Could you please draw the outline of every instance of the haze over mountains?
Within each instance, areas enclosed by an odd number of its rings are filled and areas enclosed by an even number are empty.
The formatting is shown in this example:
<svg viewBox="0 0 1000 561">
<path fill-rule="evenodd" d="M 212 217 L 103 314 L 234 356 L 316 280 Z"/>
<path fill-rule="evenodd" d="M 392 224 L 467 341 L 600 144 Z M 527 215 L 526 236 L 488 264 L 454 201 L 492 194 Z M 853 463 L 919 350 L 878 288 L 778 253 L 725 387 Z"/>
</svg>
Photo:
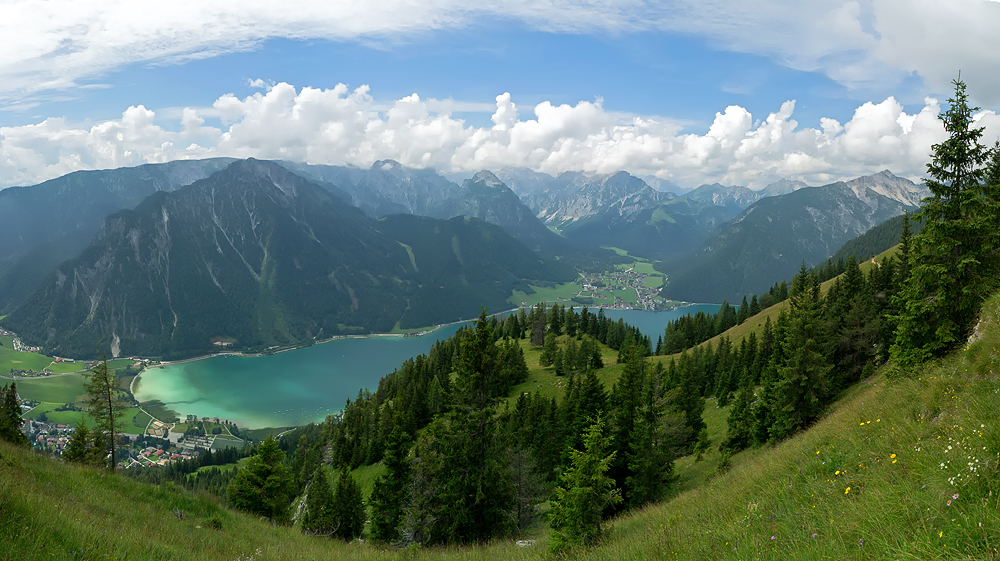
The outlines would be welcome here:
<svg viewBox="0 0 1000 561">
<path fill-rule="evenodd" d="M 715 302 L 765 290 L 777 279 L 790 277 L 804 259 L 809 266 L 827 260 L 845 241 L 917 205 L 928 190 L 887 172 L 820 187 L 784 180 L 755 191 L 740 186 L 702 185 L 682 195 L 660 191 L 629 173 L 595 174 L 568 172 L 555 177 L 515 167 L 480 172 L 458 184 L 430 170 L 409 169 L 393 161 L 378 161 L 368 169 L 248 160 L 214 159 L 75 173 L 35 186 L 0 191 L 0 313 L 10 313 L 3 323 L 30 341 L 64 354 L 87 353 L 103 339 L 124 353 L 179 356 L 204 351 L 220 338 L 250 349 L 289 344 L 324 336 L 422 326 L 474 315 L 482 304 L 493 310 L 505 309 L 513 289 L 573 279 L 575 264 L 613 261 L 609 246 L 655 261 L 670 280 L 661 294 L 676 300 Z"/>
</svg>

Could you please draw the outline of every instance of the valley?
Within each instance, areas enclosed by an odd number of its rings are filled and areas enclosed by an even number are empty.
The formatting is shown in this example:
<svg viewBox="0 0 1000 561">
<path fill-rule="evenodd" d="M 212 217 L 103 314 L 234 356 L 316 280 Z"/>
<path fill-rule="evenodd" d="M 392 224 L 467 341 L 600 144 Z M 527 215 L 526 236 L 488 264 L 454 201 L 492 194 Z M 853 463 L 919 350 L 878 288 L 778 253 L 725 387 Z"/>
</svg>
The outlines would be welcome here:
<svg viewBox="0 0 1000 561">
<path fill-rule="evenodd" d="M 315 461 L 321 441 L 330 443 L 330 464 L 348 467 L 367 496 L 376 491 L 376 478 L 393 476 L 385 455 L 395 433 L 412 430 L 414 458 L 433 457 L 437 432 L 460 430 L 465 409 L 454 397 L 467 390 L 468 354 L 481 327 L 488 326 L 496 361 L 513 361 L 499 370 L 510 387 L 493 396 L 489 424 L 519 440 L 549 488 L 563 463 L 552 443 L 578 439 L 592 411 L 623 415 L 647 391 L 656 404 L 647 413 L 663 420 L 660 454 L 670 462 L 646 491 L 634 487 L 631 459 L 615 463 L 614 476 L 636 506 L 689 490 L 697 492 L 728 468 L 735 421 L 747 415 L 747 377 L 751 376 L 759 336 L 767 342 L 772 321 L 787 329 L 788 294 L 760 294 L 777 304 L 765 310 L 747 305 L 692 304 L 670 298 L 677 276 L 681 290 L 708 257 L 765 255 L 764 246 L 795 252 L 770 224 L 816 215 L 810 187 L 771 191 L 771 195 L 717 185 L 702 186 L 682 198 L 648 193 L 642 181 L 627 175 L 561 177 L 553 185 L 595 191 L 595 205 L 574 205 L 566 193 L 520 202 L 498 175 L 483 171 L 439 203 L 397 197 L 421 181 L 428 194 L 445 186 L 431 174 L 384 162 L 367 172 L 351 171 L 354 186 L 341 192 L 333 183 L 314 184 L 288 170 L 309 171 L 316 178 L 336 179 L 345 170 L 320 170 L 251 160 L 239 161 L 177 190 L 153 194 L 135 207 L 108 216 L 89 247 L 61 265 L 2 320 L 7 336 L 0 357 L 25 404 L 26 431 L 37 449 L 58 456 L 68 453 L 75 423 L 87 418 L 81 359 L 104 331 L 112 333 L 114 353 L 143 358 L 111 361 L 127 405 L 118 455 L 129 478 L 176 483 L 222 494 L 267 436 L 277 434 L 293 465 Z M 876 201 L 888 216 L 906 207 L 872 190 L 893 178 L 885 176 L 816 189 L 864 215 L 870 208 L 857 193 Z M 699 324 L 690 355 L 654 356 L 682 318 Z M 539 523 L 551 508 L 542 495 L 528 497 L 524 506 L 531 512 L 518 536 L 544 542 L 553 536 Z M 613 417 L 622 459 L 639 453 L 622 417 Z M 707 301 L 724 292 L 719 275 L 707 275 L 698 287 Z M 516 309 L 474 323 L 462 320 L 488 306 Z M 363 209 L 349 205 L 377 183 L 382 194 Z M 860 244 L 872 249 L 893 241 L 882 234 Z M 816 254 L 829 258 L 837 241 L 828 241 Z M 814 273 L 799 271 L 793 293 Z M 876 282 L 878 264 L 860 268 Z M 755 224 L 752 237 L 733 224 Z M 76 356 L 74 363 L 41 353 Z"/>
</svg>

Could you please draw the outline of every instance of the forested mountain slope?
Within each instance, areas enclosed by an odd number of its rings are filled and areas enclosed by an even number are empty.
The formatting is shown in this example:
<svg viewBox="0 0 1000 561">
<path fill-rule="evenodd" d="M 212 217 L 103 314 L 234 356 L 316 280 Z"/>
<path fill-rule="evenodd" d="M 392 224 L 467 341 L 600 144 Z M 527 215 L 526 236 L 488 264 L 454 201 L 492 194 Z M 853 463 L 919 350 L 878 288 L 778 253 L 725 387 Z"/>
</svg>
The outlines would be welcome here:
<svg viewBox="0 0 1000 561">
<path fill-rule="evenodd" d="M 391 330 L 397 322 L 414 327 L 475 314 L 481 304 L 500 308 L 513 289 L 527 279 L 564 280 L 572 273 L 551 265 L 495 227 L 480 222 L 394 221 L 392 236 L 382 231 L 383 225 L 320 188 L 271 162 L 238 161 L 216 174 L 173 193 L 158 192 L 134 209 L 111 215 L 91 245 L 76 258 L 63 264 L 27 301 L 3 321 L 25 339 L 60 354 L 88 357 L 102 340 L 114 353 L 180 357 L 212 349 L 216 338 L 236 339 L 238 347 L 260 349 L 339 334 Z M 508 273 L 499 257 L 517 265 L 516 273 Z M 497 273 L 492 279 L 481 278 L 483 270 Z M 452 231 L 450 236 L 438 235 L 443 228 Z M 440 260 L 439 255 L 453 255 L 457 258 Z M 440 287 L 449 286 L 447 298 Z"/>
<path fill-rule="evenodd" d="M 31 187 L 17 187 L 0 190 L 0 314 L 8 312 L 30 293 L 33 288 L 61 262 L 74 256 L 86 247 L 108 215 L 123 209 L 131 209 L 148 196 L 158 191 L 171 191 L 208 176 L 233 162 L 230 157 L 204 160 L 173 162 L 107 170 L 75 172 Z"/>
</svg>

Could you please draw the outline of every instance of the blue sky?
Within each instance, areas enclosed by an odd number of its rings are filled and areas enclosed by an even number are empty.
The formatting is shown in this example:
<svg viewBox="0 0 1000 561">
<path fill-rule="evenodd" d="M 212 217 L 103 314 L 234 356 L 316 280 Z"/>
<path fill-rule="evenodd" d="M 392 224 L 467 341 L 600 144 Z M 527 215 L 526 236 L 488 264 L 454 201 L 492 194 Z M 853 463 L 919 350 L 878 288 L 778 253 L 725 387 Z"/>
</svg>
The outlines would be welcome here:
<svg viewBox="0 0 1000 561">
<path fill-rule="evenodd" d="M 103 87 L 66 92 L 66 99 L 48 102 L 0 117 L 5 125 L 27 124 L 48 116 L 65 116 L 75 120 L 116 118 L 129 105 L 143 105 L 151 109 L 208 105 L 224 92 L 250 96 L 255 90 L 246 83 L 253 79 L 330 89 L 341 82 L 353 87 L 368 84 L 379 98 L 393 100 L 415 93 L 427 97 L 477 103 L 492 108 L 494 96 L 509 91 L 518 103 L 532 106 L 546 100 L 558 104 L 603 98 L 606 110 L 667 117 L 681 121 L 693 132 L 705 132 L 716 112 L 736 103 L 756 115 L 766 115 L 788 99 L 798 100 L 796 115 L 802 125 L 818 126 L 821 116 L 847 121 L 857 106 L 877 95 L 895 95 L 909 111 L 921 109 L 924 95 L 948 92 L 928 92 L 918 77 L 874 90 L 852 91 L 818 71 L 793 70 L 766 56 L 716 49 L 698 37 L 675 33 L 643 33 L 603 36 L 584 34 L 555 34 L 527 29 L 522 25 L 509 22 L 493 25 L 482 22 L 471 28 L 432 32 L 396 43 L 386 42 L 270 39 L 250 51 L 225 54 L 181 64 L 136 63 L 93 78 L 93 82 Z M 473 124 L 488 124 L 490 111 L 459 112 Z"/>
<path fill-rule="evenodd" d="M 961 68 L 990 134 L 1000 134 L 999 38 L 1000 3 L 983 0 L 956 0 L 946 8 L 930 0 L 818 0 L 802 6 L 767 0 L 683 2 L 498 2 L 474 8 L 452 0 L 429 0 L 417 6 L 396 0 L 378 0 L 362 6 L 344 2 L 220 2 L 209 6 L 183 0 L 149 9 L 128 2 L 53 1 L 43 5 L 50 18 L 37 15 L 42 4 L 16 0 L 0 10 L 0 186 L 31 183 L 76 170 L 216 155 L 283 157 L 321 163 L 365 165 L 382 158 L 459 173 L 511 164 L 551 173 L 575 169 L 604 173 L 618 168 L 691 186 L 711 180 L 759 187 L 782 176 L 817 183 L 888 169 L 913 178 L 921 174 L 930 145 L 942 137 L 934 118 L 950 91 L 949 82 Z"/>
</svg>

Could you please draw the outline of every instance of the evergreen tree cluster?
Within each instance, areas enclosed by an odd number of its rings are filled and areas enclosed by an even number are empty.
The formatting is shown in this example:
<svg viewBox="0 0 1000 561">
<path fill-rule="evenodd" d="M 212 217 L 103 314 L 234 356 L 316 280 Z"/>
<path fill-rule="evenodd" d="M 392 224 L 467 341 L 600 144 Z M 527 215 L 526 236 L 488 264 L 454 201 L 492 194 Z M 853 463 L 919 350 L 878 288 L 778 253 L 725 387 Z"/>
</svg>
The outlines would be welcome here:
<svg viewBox="0 0 1000 561">
<path fill-rule="evenodd" d="M 745 296 L 739 308 L 735 308 L 724 300 L 716 314 L 708 314 L 702 310 L 693 315 L 688 314 L 668 323 L 663 336 L 658 342 L 655 351 L 655 355 L 675 354 L 708 340 L 733 327 L 741 324 L 770 305 L 762 306 L 755 294 L 748 304 Z M 776 303 L 787 298 L 787 284 L 783 282 L 772 289 Z"/>
<path fill-rule="evenodd" d="M 789 298 L 790 292 L 788 282 L 783 280 L 775 283 L 767 292 L 760 295 L 752 295 L 749 304 L 745 295 L 738 309 L 724 300 L 716 314 L 710 314 L 700 311 L 693 315 L 688 314 L 668 323 L 663 336 L 658 341 L 655 350 L 655 355 L 664 355 L 675 354 L 704 342 L 722 333 L 735 326 L 743 324 L 746 320 L 771 306 Z M 847 265 L 846 258 L 838 255 L 836 262 L 832 258 L 810 270 L 820 284 L 845 272 Z"/>
<path fill-rule="evenodd" d="M 939 357 L 961 345 L 969 337 L 982 302 L 1000 286 L 1000 141 L 989 148 L 980 143 L 985 128 L 975 126 L 974 116 L 979 109 L 970 107 L 964 81 L 954 80 L 955 91 L 948 110 L 939 116 L 949 137 L 943 142 L 934 146 L 926 183 L 931 193 L 915 217 L 922 222 L 922 230 L 914 236 L 908 257 L 908 276 L 896 302 L 900 312 L 894 317 L 897 327 L 892 353 L 898 364 L 907 370 L 933 357 Z"/>
<path fill-rule="evenodd" d="M 362 449 L 379 449 L 386 471 L 376 483 L 370 502 L 372 540 L 402 543 L 474 543 L 520 532 L 536 517 L 535 507 L 549 493 L 576 456 L 586 451 L 585 433 L 599 417 L 609 419 L 607 440 L 615 459 L 609 466 L 608 476 L 625 501 L 623 507 L 639 506 L 666 496 L 672 478 L 673 459 L 693 446 L 695 431 L 687 425 L 689 417 L 700 429 L 702 400 L 690 404 L 676 380 L 669 379 L 663 368 L 648 364 L 649 339 L 633 327 L 584 310 L 542 305 L 500 320 L 482 315 L 475 328 L 461 331 L 452 340 L 436 345 L 429 357 L 419 357 L 386 379 L 375 394 L 350 403 L 332 430 L 334 463 L 366 456 L 349 443 L 358 435 L 387 434 L 382 443 L 363 445 Z M 523 392 L 511 406 L 500 408 L 499 401 L 527 372 L 517 339 L 530 337 L 541 328 L 544 354 L 549 355 L 557 372 L 562 361 L 568 384 L 563 401 Z M 431 385 L 431 375 L 453 379 L 435 415 L 419 434 L 404 421 L 414 408 L 397 409 L 397 402 L 415 403 L 403 397 L 397 388 Z M 602 366 L 600 337 L 618 347 L 624 373 L 609 393 L 593 371 Z M 368 428 L 354 424 L 368 417 Z M 432 391 L 423 399 L 437 402 Z M 453 377 L 443 369 L 451 365 Z"/>
<path fill-rule="evenodd" d="M 725 339 L 719 346 L 704 372 L 704 381 L 715 382 L 715 394 L 721 406 L 731 400 L 733 404 L 729 416 L 727 437 L 720 447 L 732 451 L 783 439 L 815 422 L 824 408 L 844 390 L 872 372 L 887 359 L 893 333 L 889 317 L 893 312 L 893 297 L 903 282 L 904 269 L 899 257 L 885 258 L 865 275 L 852 256 L 848 261 L 843 274 L 836 279 L 825 296 L 820 295 L 818 275 L 802 266 L 792 283 L 789 310 L 781 313 L 774 324 L 766 320 L 762 336 L 758 340 L 754 333 L 742 340 L 738 351 L 727 353 Z M 702 355 L 713 354 L 710 346 Z"/>
<path fill-rule="evenodd" d="M 338 472 L 335 488 L 331 490 L 325 470 L 321 467 L 316 469 L 306 492 L 304 513 L 302 517 L 302 527 L 304 532 L 311 534 L 332 537 L 350 541 L 360 536 L 362 532 L 365 518 L 361 489 L 344 465 Z"/>
</svg>

